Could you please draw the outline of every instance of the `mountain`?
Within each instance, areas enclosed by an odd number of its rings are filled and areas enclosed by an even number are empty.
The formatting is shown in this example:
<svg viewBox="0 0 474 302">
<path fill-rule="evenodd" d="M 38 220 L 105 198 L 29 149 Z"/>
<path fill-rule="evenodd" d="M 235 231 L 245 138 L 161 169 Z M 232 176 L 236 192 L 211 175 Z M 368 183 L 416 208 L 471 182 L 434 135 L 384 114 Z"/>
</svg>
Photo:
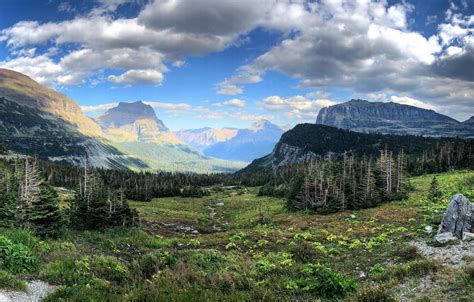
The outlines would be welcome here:
<svg viewBox="0 0 474 302">
<path fill-rule="evenodd" d="M 242 163 L 233 162 L 212 158 L 204 154 L 200 151 L 188 145 L 177 137 L 156 115 L 155 111 L 152 107 L 141 102 L 135 102 L 133 103 L 120 103 L 115 107 L 110 109 L 96 119 L 101 126 L 105 136 L 109 139 L 121 150 L 129 154 L 132 154 L 142 159 L 147 165 L 153 169 L 172 171 L 183 171 L 204 173 L 209 172 L 231 172 L 242 167 Z"/>
<path fill-rule="evenodd" d="M 81 134 L 92 136 L 102 136 L 101 130 L 100 126 L 82 112 L 81 108 L 76 102 L 64 95 L 54 90 L 41 85 L 25 75 L 11 70 L 0 68 L 0 96 L 8 100 L 46 112 L 66 121 L 76 128 Z"/>
<path fill-rule="evenodd" d="M 387 103 L 381 102 L 371 102 L 363 100 L 353 100 L 348 102 L 327 107 L 320 110 L 315 123 L 339 128 L 348 129 L 359 132 L 373 132 L 389 134 L 407 134 L 439 137 L 443 136 L 454 137 L 458 136 L 467 137 L 474 137 L 474 127 L 462 123 L 454 119 L 431 110 L 391 102 Z"/>
<path fill-rule="evenodd" d="M 84 152 L 87 149 L 91 165 L 117 169 L 146 169 L 147 165 L 135 157 L 126 155 L 108 142 L 104 137 L 100 126 L 91 119 L 84 115 L 79 105 L 64 95 L 49 88 L 42 86 L 28 77 L 20 73 L 5 69 L 0 69 L 0 140 L 8 150 L 18 153 L 36 156 L 42 159 L 79 164 L 82 160 Z"/>
<path fill-rule="evenodd" d="M 464 121 L 463 124 L 466 125 L 473 127 L 474 127 L 474 116 L 471 116 L 469 119 Z"/>
<path fill-rule="evenodd" d="M 320 158 L 330 154 L 334 156 L 341 156 L 345 151 L 357 154 L 374 155 L 378 155 L 380 151 L 387 146 L 390 151 L 397 152 L 402 149 L 408 154 L 421 154 L 426 150 L 436 146 L 442 141 L 448 140 L 453 141 L 465 141 L 465 140 L 453 138 L 441 138 L 425 137 L 409 135 L 390 135 L 374 133 L 361 133 L 323 125 L 311 124 L 299 124 L 292 129 L 284 133 L 274 149 L 272 153 L 253 161 L 250 165 L 243 169 L 242 172 L 254 172 L 263 168 L 276 168 L 282 166 L 306 162 L 313 158 Z M 474 146 L 474 139 L 469 142 Z"/>
<path fill-rule="evenodd" d="M 215 144 L 203 150 L 206 155 L 229 160 L 235 160 L 248 162 L 260 157 L 271 152 L 283 133 L 283 129 L 267 120 L 262 120 L 252 125 L 249 129 L 239 129 L 234 137 L 226 141 Z"/>
<path fill-rule="evenodd" d="M 234 137 L 237 133 L 238 129 L 232 128 L 228 128 L 216 129 L 208 127 L 197 129 L 188 129 L 176 131 L 175 134 L 178 138 L 190 145 L 201 150 L 206 148 L 217 143 L 226 141 Z"/>
</svg>

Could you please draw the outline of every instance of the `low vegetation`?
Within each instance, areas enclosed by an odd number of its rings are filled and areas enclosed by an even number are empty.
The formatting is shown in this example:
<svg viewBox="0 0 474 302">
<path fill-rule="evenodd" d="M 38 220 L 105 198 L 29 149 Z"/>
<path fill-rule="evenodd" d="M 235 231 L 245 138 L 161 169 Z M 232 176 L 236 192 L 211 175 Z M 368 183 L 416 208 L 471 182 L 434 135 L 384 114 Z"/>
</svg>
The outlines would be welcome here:
<svg viewBox="0 0 474 302">
<path fill-rule="evenodd" d="M 429 198 L 433 174 L 409 179 L 412 189 L 403 200 L 383 204 L 378 207 L 320 215 L 288 211 L 285 198 L 258 196 L 259 187 L 208 187 L 209 195 L 202 197 L 174 197 L 156 198 L 149 202 L 135 201 L 129 202 L 130 208 L 139 211 L 140 225 L 128 227 L 111 227 L 100 230 L 65 228 L 59 237 L 42 237 L 17 227 L 0 229 L 0 288 L 24 289 L 23 279 L 41 279 L 59 287 L 46 301 L 287 301 L 301 300 L 394 301 L 401 295 L 425 301 L 437 301 L 446 296 L 467 301 L 473 299 L 472 262 L 465 267 L 451 268 L 424 257 L 409 243 L 416 238 L 429 239 L 423 229 L 428 225 L 435 226 L 451 195 L 457 192 L 473 197 L 474 175 L 472 171 L 436 174 L 440 200 L 434 203 Z M 413 286 L 427 278 L 437 280 L 429 294 Z M 68 210 L 68 204 L 62 203 L 63 212 Z M 456 273 L 462 278 L 452 278 Z"/>
</svg>

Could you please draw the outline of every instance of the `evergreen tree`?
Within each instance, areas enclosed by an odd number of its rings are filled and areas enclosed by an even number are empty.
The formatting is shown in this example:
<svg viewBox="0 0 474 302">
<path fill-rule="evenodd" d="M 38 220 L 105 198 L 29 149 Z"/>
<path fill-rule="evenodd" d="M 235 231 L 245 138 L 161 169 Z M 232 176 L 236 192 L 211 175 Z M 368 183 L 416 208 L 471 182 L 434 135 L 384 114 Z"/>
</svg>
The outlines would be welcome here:
<svg viewBox="0 0 474 302">
<path fill-rule="evenodd" d="M 440 201 L 442 194 L 442 193 L 439 189 L 438 181 L 437 180 L 436 176 L 433 176 L 428 194 L 428 200 L 434 203 L 436 203 Z"/>
<path fill-rule="evenodd" d="M 40 191 L 38 196 L 27 209 L 27 217 L 30 227 L 35 234 L 44 237 L 57 237 L 61 232 L 64 221 L 60 208 L 58 195 L 55 189 L 51 186 L 47 184 L 42 184 L 40 187 Z"/>
</svg>

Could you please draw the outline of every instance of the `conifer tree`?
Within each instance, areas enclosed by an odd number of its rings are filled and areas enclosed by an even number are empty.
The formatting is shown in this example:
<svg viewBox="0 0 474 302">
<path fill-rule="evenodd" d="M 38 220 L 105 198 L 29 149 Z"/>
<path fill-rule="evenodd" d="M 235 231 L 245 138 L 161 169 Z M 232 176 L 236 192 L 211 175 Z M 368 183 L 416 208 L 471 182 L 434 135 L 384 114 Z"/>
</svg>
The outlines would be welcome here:
<svg viewBox="0 0 474 302">
<path fill-rule="evenodd" d="M 56 191 L 53 187 L 47 184 L 42 184 L 38 195 L 34 202 L 27 208 L 27 217 L 30 227 L 35 234 L 44 237 L 57 237 L 61 232 L 64 223 L 63 216 L 60 209 L 58 193 Z"/>
</svg>

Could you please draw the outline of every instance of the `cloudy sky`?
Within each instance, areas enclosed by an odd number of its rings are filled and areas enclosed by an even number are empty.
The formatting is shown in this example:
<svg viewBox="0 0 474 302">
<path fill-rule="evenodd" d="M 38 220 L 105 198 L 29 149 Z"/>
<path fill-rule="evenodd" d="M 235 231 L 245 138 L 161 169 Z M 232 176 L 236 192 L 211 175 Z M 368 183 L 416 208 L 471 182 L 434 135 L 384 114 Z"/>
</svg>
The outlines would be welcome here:
<svg viewBox="0 0 474 302">
<path fill-rule="evenodd" d="M 160 118 L 172 129 L 227 126 L 244 127 L 256 120 L 266 118 L 283 125 L 314 121 L 320 108 L 354 98 L 361 98 L 373 101 L 392 101 L 436 110 L 462 121 L 474 114 L 474 0 L 409 0 L 405 1 L 333 0 L 89 0 L 0 0 L 0 66 L 22 72 L 40 82 L 66 94 L 80 103 L 88 115 L 95 116 L 120 101 L 146 101 L 155 108 Z"/>
</svg>

